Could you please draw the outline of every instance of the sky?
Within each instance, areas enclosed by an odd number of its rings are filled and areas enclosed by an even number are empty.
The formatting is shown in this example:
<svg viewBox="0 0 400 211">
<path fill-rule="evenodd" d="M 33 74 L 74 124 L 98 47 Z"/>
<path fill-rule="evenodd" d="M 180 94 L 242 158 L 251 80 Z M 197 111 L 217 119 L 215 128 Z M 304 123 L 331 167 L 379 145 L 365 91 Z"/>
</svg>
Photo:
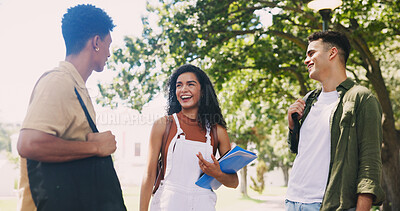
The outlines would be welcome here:
<svg viewBox="0 0 400 211">
<path fill-rule="evenodd" d="M 36 82 L 43 73 L 52 69 L 58 65 L 59 61 L 63 61 L 65 57 L 65 48 L 61 30 L 61 20 L 63 15 L 69 7 L 79 4 L 85 4 L 89 3 L 105 10 L 112 18 L 116 26 L 111 34 L 113 41 L 111 45 L 111 50 L 120 47 L 124 45 L 123 38 L 126 36 L 140 36 L 143 28 L 141 18 L 145 13 L 146 0 L 33 0 L 0 0 L 0 123 L 22 123 L 26 113 L 31 93 Z M 89 78 L 86 85 L 92 97 L 96 111 L 103 108 L 95 104 L 94 100 L 99 94 L 97 83 L 108 83 L 116 73 L 106 68 L 100 73 L 94 72 Z M 272 16 L 265 10 L 260 10 L 255 13 L 259 15 L 264 26 L 268 26 L 272 24 Z M 160 101 L 156 103 L 163 106 L 165 102 Z"/>
<path fill-rule="evenodd" d="M 18 123 L 22 123 L 28 106 L 30 96 L 33 88 L 38 78 L 45 72 L 57 66 L 60 61 L 64 60 L 65 56 L 65 47 L 61 32 L 61 18 L 68 8 L 83 3 L 89 3 L 105 10 L 112 18 L 116 26 L 111 34 L 113 41 L 111 45 L 111 49 L 124 46 L 123 39 L 125 35 L 134 36 L 140 36 L 142 29 L 141 16 L 145 14 L 145 0 L 93 0 L 89 1 L 77 0 L 0 0 L 0 122 Z M 102 73 L 93 73 L 86 84 L 92 95 L 98 94 L 96 84 L 110 81 L 115 73 L 105 68 Z"/>
</svg>

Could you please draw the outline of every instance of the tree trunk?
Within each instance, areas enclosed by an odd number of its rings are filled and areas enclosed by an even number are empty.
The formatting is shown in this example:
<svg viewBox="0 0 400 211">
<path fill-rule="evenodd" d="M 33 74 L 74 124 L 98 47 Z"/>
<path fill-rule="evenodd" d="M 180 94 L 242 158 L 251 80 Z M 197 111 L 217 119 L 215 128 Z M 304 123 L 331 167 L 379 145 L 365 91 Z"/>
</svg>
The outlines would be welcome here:
<svg viewBox="0 0 400 211">
<path fill-rule="evenodd" d="M 383 179 L 385 183 L 385 187 L 386 197 L 387 203 L 385 203 L 385 208 L 391 207 L 388 209 L 384 209 L 385 211 L 392 210 L 400 210 L 400 199 L 399 201 L 400 193 L 400 180 L 399 175 L 400 175 L 399 152 L 399 148 L 392 148 L 384 144 L 382 151 L 383 173 Z M 391 134 L 386 134 L 387 136 Z M 398 138 L 397 141 L 400 141 Z M 385 131 L 384 136 L 385 138 Z"/>
<path fill-rule="evenodd" d="M 284 183 L 285 185 L 283 186 L 287 187 L 288 185 L 289 175 L 288 170 L 289 172 L 289 166 L 282 166 L 281 168 L 283 172 L 284 178 Z"/>
<path fill-rule="evenodd" d="M 243 197 L 248 197 L 247 188 L 247 166 L 245 166 L 241 169 L 240 174 L 241 179 L 240 182 L 241 180 L 240 187 L 240 192 L 241 192 Z"/>
<path fill-rule="evenodd" d="M 395 121 L 391 103 L 388 92 L 383 79 L 379 65 L 375 67 L 372 67 L 373 71 L 367 75 L 376 92 L 379 101 L 382 107 L 383 113 L 382 123 L 383 133 L 382 157 L 383 171 L 383 178 L 386 184 L 385 186 L 386 200 L 389 202 L 385 205 L 390 205 L 392 210 L 400 210 L 400 200 L 397 199 L 400 195 L 400 173 L 399 152 L 400 138 L 397 133 L 395 126 Z M 373 69 L 378 67 L 378 70 Z"/>
<path fill-rule="evenodd" d="M 384 84 L 383 79 L 370 77 L 370 80 L 376 91 L 377 95 L 383 110 L 383 117 L 382 121 L 383 133 L 382 158 L 383 170 L 383 181 L 384 179 L 386 184 L 385 186 L 386 200 L 389 202 L 385 205 L 390 205 L 392 210 L 400 210 L 400 200 L 398 200 L 400 195 L 400 174 L 399 151 L 399 147 L 400 139 L 395 128 L 395 124 L 394 117 L 391 104 L 387 97 L 382 95 L 389 95 Z M 377 85 L 379 80 L 381 84 Z"/>
<path fill-rule="evenodd" d="M 384 82 L 379 65 L 375 61 L 369 68 L 373 71 L 367 72 L 367 77 L 371 82 L 377 95 L 379 101 L 381 105 L 383 113 L 382 121 L 383 135 L 382 155 L 383 173 L 383 178 L 386 184 L 385 186 L 386 199 L 391 207 L 391 210 L 400 210 L 400 200 L 398 200 L 400 193 L 400 162 L 399 157 L 400 141 L 400 137 L 397 132 L 395 126 L 395 121 L 392 107 L 390 97 Z"/>
<path fill-rule="evenodd" d="M 391 208 L 389 201 L 390 200 L 385 200 L 382 205 L 380 210 L 388 211 L 392 211 Z M 386 183 L 384 179 L 382 179 L 382 185 L 384 190 L 387 190 L 388 189 Z"/>
</svg>

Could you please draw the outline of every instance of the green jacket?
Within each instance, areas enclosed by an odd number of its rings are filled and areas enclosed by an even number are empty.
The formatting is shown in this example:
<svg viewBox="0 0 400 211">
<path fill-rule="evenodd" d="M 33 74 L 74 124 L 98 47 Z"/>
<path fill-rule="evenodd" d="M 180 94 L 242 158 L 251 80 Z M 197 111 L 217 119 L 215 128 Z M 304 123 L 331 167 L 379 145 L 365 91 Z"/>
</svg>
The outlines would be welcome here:
<svg viewBox="0 0 400 211">
<path fill-rule="evenodd" d="M 351 79 L 347 79 L 336 88 L 340 96 L 340 99 L 330 118 L 331 138 L 331 156 L 329 177 L 324 197 L 322 203 L 321 210 L 339 210 L 348 209 L 356 207 L 357 199 L 359 193 L 369 193 L 374 195 L 373 202 L 374 205 L 380 205 L 385 197 L 381 184 L 382 163 L 381 158 L 382 130 L 381 122 L 382 116 L 382 110 L 380 105 L 375 96 L 366 88 L 356 84 Z M 317 89 L 309 95 L 303 117 L 300 121 L 300 127 L 311 109 L 311 105 L 315 103 L 319 94 L 321 93 L 321 89 Z M 293 132 L 289 132 L 289 136 L 288 141 L 290 146 L 298 143 L 292 143 L 298 140 Z"/>
</svg>

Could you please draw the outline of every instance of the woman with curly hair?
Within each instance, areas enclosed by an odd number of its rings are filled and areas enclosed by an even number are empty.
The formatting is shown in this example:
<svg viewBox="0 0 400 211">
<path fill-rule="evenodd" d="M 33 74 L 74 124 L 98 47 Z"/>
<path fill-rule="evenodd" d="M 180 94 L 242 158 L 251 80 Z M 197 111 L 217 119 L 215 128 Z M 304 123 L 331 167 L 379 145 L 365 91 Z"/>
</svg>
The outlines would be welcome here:
<svg viewBox="0 0 400 211">
<path fill-rule="evenodd" d="M 152 192 L 157 170 L 158 158 L 163 149 L 164 176 L 159 187 L 154 194 L 149 210 L 199 210 L 204 211 L 215 210 L 216 200 L 216 194 L 210 189 L 201 188 L 195 184 L 202 172 L 215 178 L 227 187 L 236 188 L 238 184 L 237 174 L 227 174 L 221 171 L 219 164 L 215 157 L 216 150 L 221 155 L 225 154 L 231 147 L 226 127 L 213 86 L 208 76 L 199 67 L 187 64 L 178 68 L 171 76 L 168 83 L 168 115 L 157 120 L 153 125 L 150 137 L 148 162 L 146 171 L 142 182 L 140 200 L 140 211 L 147 211 Z M 162 147 L 163 135 L 167 136 L 165 147 Z M 171 119 L 171 126 L 168 132 L 167 123 Z M 212 135 L 212 131 L 216 131 L 216 135 Z"/>
</svg>

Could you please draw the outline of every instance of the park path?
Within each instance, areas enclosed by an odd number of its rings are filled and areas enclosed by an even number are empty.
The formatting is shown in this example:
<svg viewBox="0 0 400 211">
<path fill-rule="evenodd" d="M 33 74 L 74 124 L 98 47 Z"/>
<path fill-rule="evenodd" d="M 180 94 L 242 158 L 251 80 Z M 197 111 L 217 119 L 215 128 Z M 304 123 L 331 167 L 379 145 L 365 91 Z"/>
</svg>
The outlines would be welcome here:
<svg viewBox="0 0 400 211">
<path fill-rule="evenodd" d="M 242 211 L 284 211 L 284 204 L 285 196 L 261 196 L 256 198 L 263 200 L 265 202 L 255 205 L 257 206 L 250 207 L 247 209 Z"/>
</svg>

